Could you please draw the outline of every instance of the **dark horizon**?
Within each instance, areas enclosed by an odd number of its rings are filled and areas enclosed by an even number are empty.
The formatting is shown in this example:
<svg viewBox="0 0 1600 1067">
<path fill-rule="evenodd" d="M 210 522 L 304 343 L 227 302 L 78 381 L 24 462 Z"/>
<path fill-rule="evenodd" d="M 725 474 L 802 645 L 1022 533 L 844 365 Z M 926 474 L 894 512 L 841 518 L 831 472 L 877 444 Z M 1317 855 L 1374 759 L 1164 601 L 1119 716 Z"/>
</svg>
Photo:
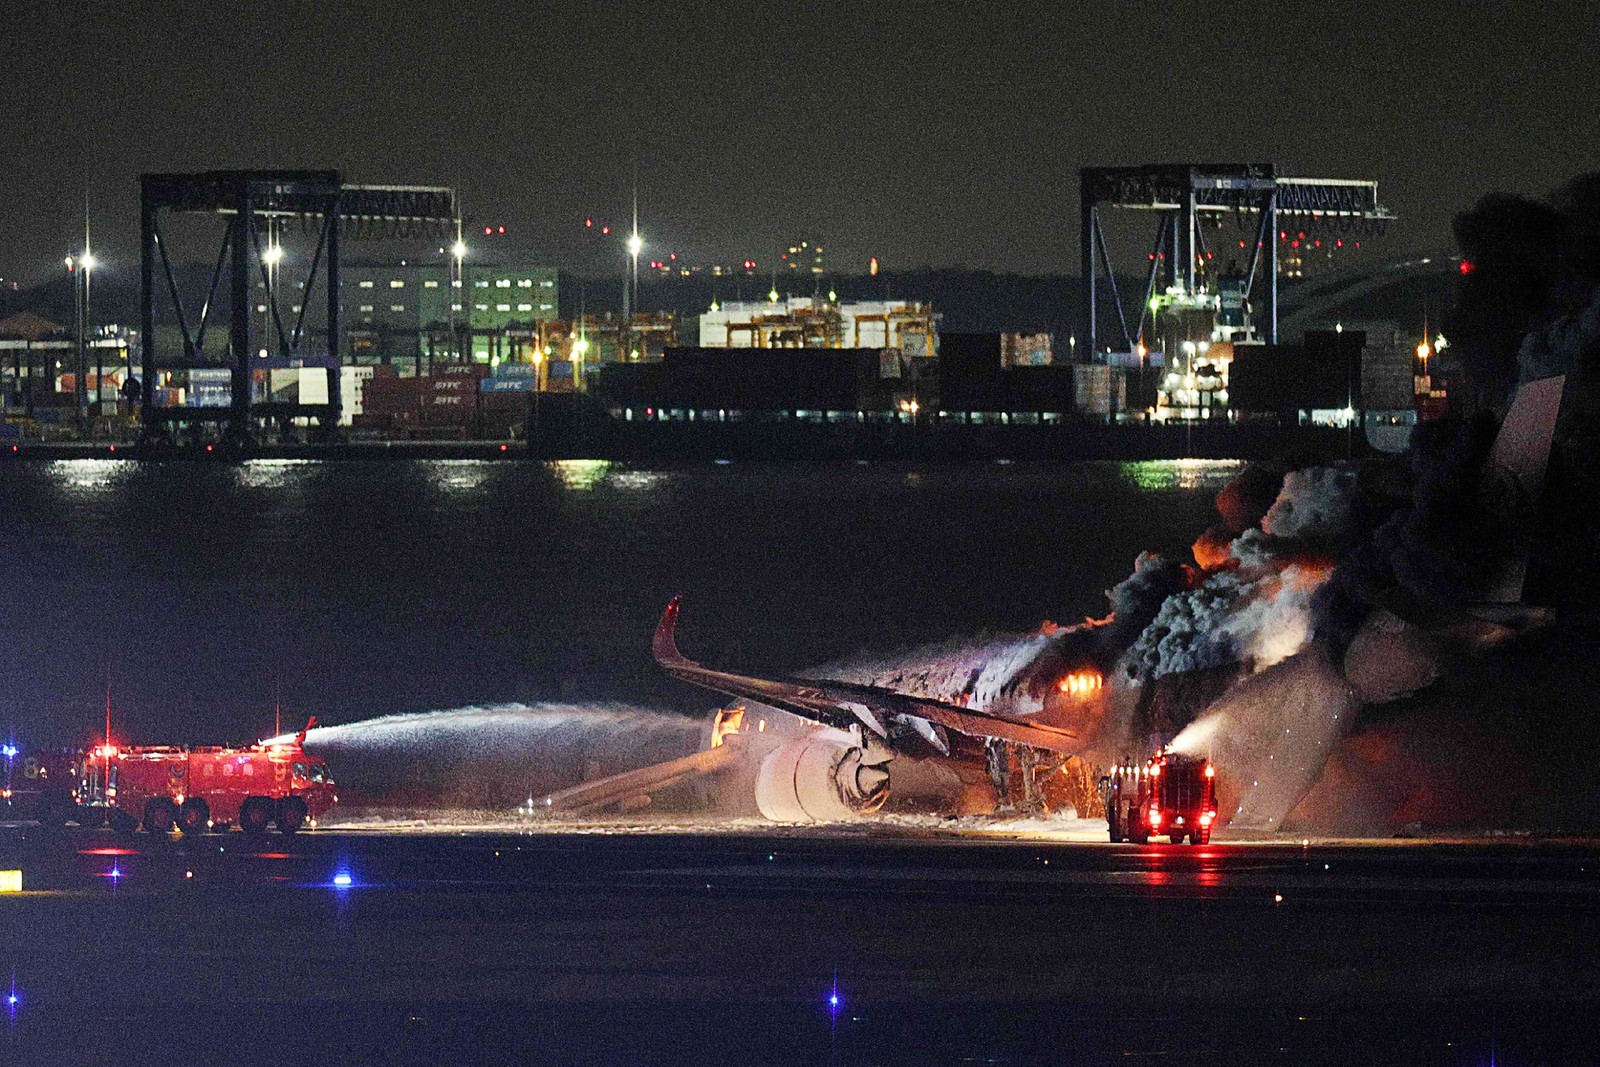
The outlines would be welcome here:
<svg viewBox="0 0 1600 1067">
<path fill-rule="evenodd" d="M 808 8 L 687 4 L 667 10 L 631 5 L 597 14 L 580 4 L 534 10 L 474 0 L 441 16 L 362 5 L 179 14 L 166 1 L 92 12 L 34 4 L 12 15 L 30 44 L 0 75 L 7 104 L 0 132 L 19 164 L 0 177 L 0 278 L 26 285 L 49 278 L 81 243 L 86 193 L 97 253 L 110 263 L 133 259 L 138 173 L 246 167 L 334 167 L 356 182 L 455 185 L 469 219 L 507 227 L 506 244 L 559 268 L 592 273 L 623 257 L 582 227 L 584 217 L 626 229 L 636 162 L 645 258 L 675 250 L 689 262 L 756 258 L 765 269 L 781 243 L 807 238 L 825 245 L 830 270 L 859 274 L 873 254 L 889 269 L 959 266 L 1029 274 L 1076 272 L 1078 167 L 1158 161 L 1267 160 L 1298 176 L 1374 179 L 1399 220 L 1377 254 L 1388 258 L 1449 247 L 1449 219 L 1492 189 L 1542 198 L 1572 174 L 1591 168 L 1600 119 L 1584 100 L 1586 4 L 1555 4 L 1519 14 L 1516 40 L 1506 39 L 1501 13 L 1435 2 L 1363 11 L 1359 24 L 1303 2 L 1248 20 L 1206 4 L 1146 11 L 952 11 L 936 4 L 890 17 L 819 4 Z"/>
</svg>

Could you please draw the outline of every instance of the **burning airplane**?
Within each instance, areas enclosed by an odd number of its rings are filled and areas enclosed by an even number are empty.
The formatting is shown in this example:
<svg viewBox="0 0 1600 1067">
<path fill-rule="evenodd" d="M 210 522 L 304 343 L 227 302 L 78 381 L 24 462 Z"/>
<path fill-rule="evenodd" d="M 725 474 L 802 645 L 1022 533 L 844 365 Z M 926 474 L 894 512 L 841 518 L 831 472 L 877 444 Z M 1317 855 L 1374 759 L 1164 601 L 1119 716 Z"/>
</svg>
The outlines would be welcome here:
<svg viewBox="0 0 1600 1067">
<path fill-rule="evenodd" d="M 1347 829 L 1358 799 L 1338 795 L 1404 766 L 1414 785 L 1372 824 L 1390 830 L 1402 811 L 1439 821 L 1449 804 L 1416 799 L 1438 790 L 1439 764 L 1404 753 L 1395 732 L 1472 664 L 1529 654 L 1585 623 L 1583 587 L 1594 584 L 1592 566 L 1576 583 L 1552 583 L 1565 551 L 1592 560 L 1597 545 L 1594 414 L 1600 380 L 1600 177 L 1577 180 L 1548 206 L 1491 197 L 1457 221 L 1466 265 L 1454 328 L 1462 363 L 1450 416 L 1419 427 L 1406 456 L 1348 465 L 1256 464 L 1218 496 L 1218 523 L 1199 537 L 1188 561 L 1141 554 L 1130 577 L 1109 592 L 1112 614 L 1069 628 L 834 665 L 795 679 L 768 679 L 717 671 L 684 657 L 676 647 L 677 600 L 667 608 L 654 642 L 658 663 L 675 677 L 736 698 L 718 717 L 707 752 L 660 768 L 661 782 L 701 775 L 729 782 L 765 816 L 782 821 L 844 819 L 897 808 L 966 813 L 1072 805 L 1089 815 L 1096 800 L 1061 786 L 1159 748 L 1216 766 L 1221 823 L 1265 831 L 1295 825 Z M 545 796 L 549 810 L 587 810 L 643 801 L 659 775 L 646 768 Z"/>
</svg>

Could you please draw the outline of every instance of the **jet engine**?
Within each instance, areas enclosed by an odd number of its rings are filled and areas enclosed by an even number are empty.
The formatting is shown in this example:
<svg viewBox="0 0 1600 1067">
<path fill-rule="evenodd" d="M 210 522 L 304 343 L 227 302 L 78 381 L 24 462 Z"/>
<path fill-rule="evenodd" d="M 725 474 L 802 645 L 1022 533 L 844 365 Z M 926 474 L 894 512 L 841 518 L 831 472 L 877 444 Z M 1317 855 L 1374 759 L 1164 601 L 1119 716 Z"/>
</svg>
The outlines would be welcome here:
<svg viewBox="0 0 1600 1067">
<path fill-rule="evenodd" d="M 776 822 L 821 822 L 846 821 L 878 811 L 888 799 L 890 750 L 869 739 L 864 743 L 858 736 L 831 729 L 814 730 L 771 751 L 761 762 L 755 782 L 756 803 L 763 816 Z"/>
</svg>

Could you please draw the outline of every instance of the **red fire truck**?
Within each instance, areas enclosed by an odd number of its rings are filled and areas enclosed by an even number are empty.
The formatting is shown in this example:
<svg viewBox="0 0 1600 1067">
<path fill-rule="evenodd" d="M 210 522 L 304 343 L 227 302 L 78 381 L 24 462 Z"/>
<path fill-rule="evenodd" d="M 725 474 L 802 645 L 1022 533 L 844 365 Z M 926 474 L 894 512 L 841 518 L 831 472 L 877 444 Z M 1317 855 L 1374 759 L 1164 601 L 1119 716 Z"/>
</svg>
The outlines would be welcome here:
<svg viewBox="0 0 1600 1067">
<path fill-rule="evenodd" d="M 304 752 L 305 729 L 290 742 L 233 747 L 140 746 L 124 748 L 103 744 L 92 748 L 40 751 L 13 762 L 4 797 L 14 818 L 32 818 L 51 826 L 73 821 L 88 829 L 109 823 L 119 831 L 167 832 L 176 827 L 190 834 L 237 825 L 247 832 L 260 833 L 272 825 L 289 835 L 320 818 L 337 802 L 336 786 L 324 760 Z"/>
<path fill-rule="evenodd" d="M 149 832 L 168 832 L 175 826 L 187 833 L 200 833 L 234 824 L 247 832 L 261 833 L 271 825 L 290 835 L 319 818 L 337 802 L 336 786 L 324 760 L 304 752 L 304 730 L 292 742 L 241 747 L 215 746 L 182 748 L 158 746 L 127 748 L 115 754 L 105 793 L 111 825 L 127 833 L 141 826 Z"/>
<path fill-rule="evenodd" d="M 1111 841 L 1145 844 L 1151 836 L 1168 836 L 1171 843 L 1207 844 L 1217 815 L 1215 768 L 1207 759 L 1160 751 L 1142 764 L 1126 760 L 1101 779 Z"/>
</svg>

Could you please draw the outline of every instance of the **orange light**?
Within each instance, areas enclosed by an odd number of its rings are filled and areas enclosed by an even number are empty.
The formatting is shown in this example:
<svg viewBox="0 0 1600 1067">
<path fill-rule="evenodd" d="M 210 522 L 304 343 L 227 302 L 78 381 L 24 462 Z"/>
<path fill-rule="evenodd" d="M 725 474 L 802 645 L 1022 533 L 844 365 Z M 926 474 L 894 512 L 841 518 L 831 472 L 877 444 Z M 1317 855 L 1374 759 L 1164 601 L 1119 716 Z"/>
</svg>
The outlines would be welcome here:
<svg viewBox="0 0 1600 1067">
<path fill-rule="evenodd" d="M 1103 686 L 1103 677 L 1095 672 L 1080 672 L 1067 675 L 1057 684 L 1060 692 L 1077 695 L 1084 695 L 1099 689 Z"/>
<path fill-rule="evenodd" d="M 1208 778 L 1215 778 L 1215 768 L 1211 765 L 1207 764 L 1205 771 L 1205 776 Z"/>
</svg>

